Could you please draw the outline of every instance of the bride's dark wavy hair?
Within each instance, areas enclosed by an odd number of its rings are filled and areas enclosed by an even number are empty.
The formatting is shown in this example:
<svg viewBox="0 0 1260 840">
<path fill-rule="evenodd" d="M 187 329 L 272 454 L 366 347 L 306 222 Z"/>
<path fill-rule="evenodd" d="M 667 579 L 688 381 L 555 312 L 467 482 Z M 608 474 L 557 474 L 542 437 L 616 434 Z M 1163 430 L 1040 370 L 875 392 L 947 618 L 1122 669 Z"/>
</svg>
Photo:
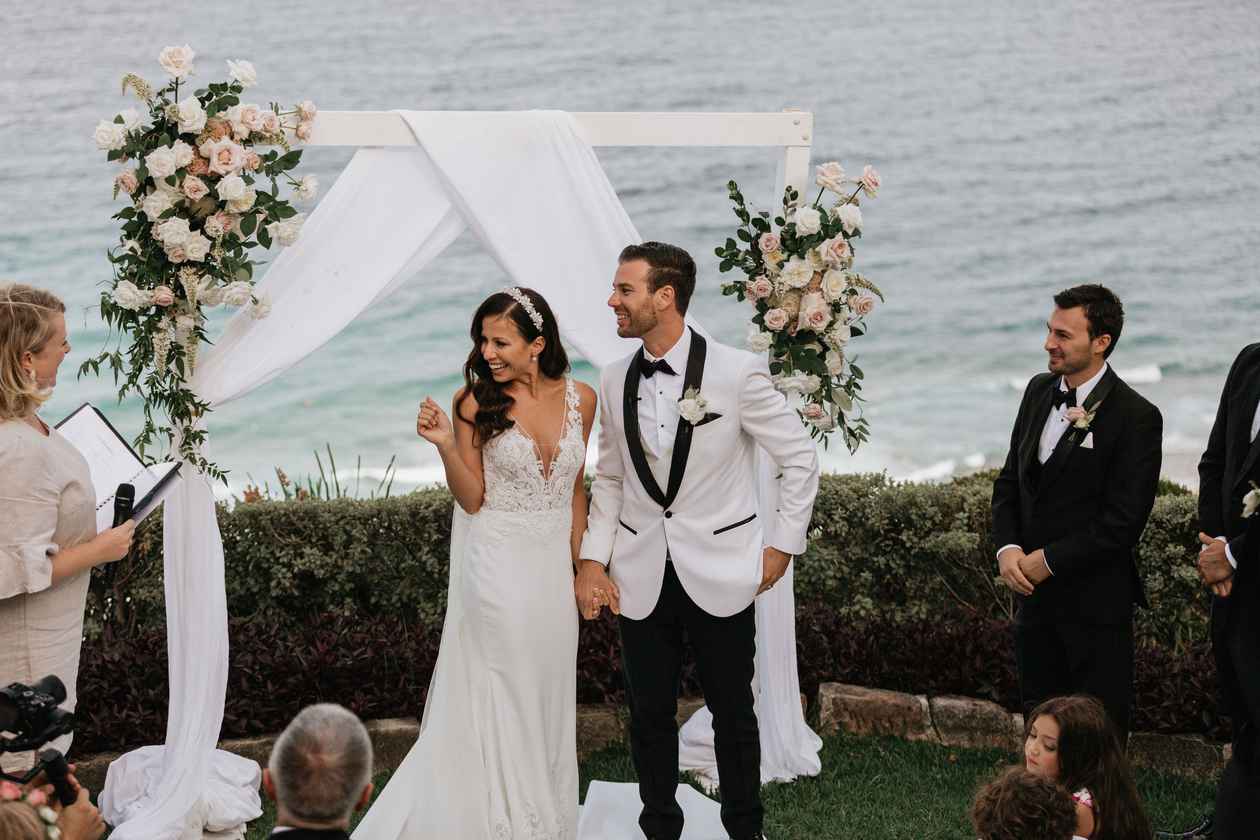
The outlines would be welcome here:
<svg viewBox="0 0 1260 840">
<path fill-rule="evenodd" d="M 527 344 L 542 336 L 546 345 L 538 359 L 540 373 L 551 380 L 565 376 L 571 366 L 561 342 L 556 319 L 546 300 L 537 292 L 528 288 L 519 288 L 542 318 L 543 326 L 541 331 L 535 326 L 529 314 L 511 295 L 504 291 L 493 293 L 479 306 L 473 317 L 470 332 L 474 346 L 464 365 L 465 392 L 456 411 L 462 411 L 463 400 L 471 394 L 478 404 L 473 421 L 476 445 L 481 447 L 514 425 L 508 414 L 515 400 L 507 393 L 506 383 L 496 383 L 482 353 L 483 336 L 482 326 L 486 317 L 505 316 L 509 317 Z"/>
</svg>

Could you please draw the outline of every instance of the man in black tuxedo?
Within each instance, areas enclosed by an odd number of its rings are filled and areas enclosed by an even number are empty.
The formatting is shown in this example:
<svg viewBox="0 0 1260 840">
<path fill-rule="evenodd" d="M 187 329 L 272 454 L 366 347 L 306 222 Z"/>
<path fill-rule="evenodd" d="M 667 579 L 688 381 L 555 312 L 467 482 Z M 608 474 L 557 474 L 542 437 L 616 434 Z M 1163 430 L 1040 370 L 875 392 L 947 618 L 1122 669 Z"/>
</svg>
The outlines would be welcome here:
<svg viewBox="0 0 1260 840">
<path fill-rule="evenodd" d="M 1015 645 L 1022 703 L 1026 714 L 1045 698 L 1082 692 L 1099 698 L 1124 741 L 1128 734 L 1133 688 L 1133 607 L 1146 601 L 1133 556 L 1153 504 L 1161 466 L 1162 418 L 1157 408 L 1122 381 L 1106 362 L 1121 335 L 1124 313 L 1119 299 L 1102 285 L 1082 285 L 1056 294 L 1044 347 L 1049 357 L 1049 371 L 1031 378 L 1016 416 L 1008 457 L 993 486 L 993 535 L 1001 576 L 1017 598 Z"/>
<path fill-rule="evenodd" d="M 1202 547 L 1198 560 L 1201 577 L 1212 590 L 1212 640 L 1224 710 L 1230 715 L 1233 729 L 1233 754 L 1218 787 L 1215 836 L 1224 840 L 1254 836 L 1260 821 L 1260 599 L 1260 514 L 1244 517 L 1244 499 L 1260 481 L 1260 342 L 1244 348 L 1229 372 L 1206 450 L 1199 464 L 1200 483 L 1199 508 Z"/>
<path fill-rule="evenodd" d="M 372 746 L 365 727 L 353 713 L 336 704 L 317 704 L 303 709 L 278 738 L 263 772 L 263 787 L 277 806 L 276 824 L 271 836 L 280 840 L 349 840 L 349 826 L 352 813 L 367 806 L 372 794 L 371 772 L 373 764 Z"/>
</svg>

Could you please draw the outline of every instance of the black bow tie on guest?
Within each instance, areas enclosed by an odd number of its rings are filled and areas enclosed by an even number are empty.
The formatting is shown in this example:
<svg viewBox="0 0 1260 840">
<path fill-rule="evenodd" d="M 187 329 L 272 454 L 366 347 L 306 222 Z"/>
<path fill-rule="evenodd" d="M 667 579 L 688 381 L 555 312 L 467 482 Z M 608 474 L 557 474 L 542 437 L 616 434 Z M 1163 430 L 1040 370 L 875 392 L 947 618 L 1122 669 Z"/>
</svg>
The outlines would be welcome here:
<svg viewBox="0 0 1260 840">
<path fill-rule="evenodd" d="M 1064 390 L 1057 388 L 1052 393 L 1052 407 L 1058 408 L 1066 404 L 1069 408 L 1077 406 L 1077 394 L 1075 388 Z"/>
<path fill-rule="evenodd" d="M 644 359 L 641 368 L 641 373 L 644 378 L 651 378 L 657 373 L 662 373 L 668 375 L 676 375 L 676 373 L 664 358 L 654 361 L 649 361 Z"/>
</svg>

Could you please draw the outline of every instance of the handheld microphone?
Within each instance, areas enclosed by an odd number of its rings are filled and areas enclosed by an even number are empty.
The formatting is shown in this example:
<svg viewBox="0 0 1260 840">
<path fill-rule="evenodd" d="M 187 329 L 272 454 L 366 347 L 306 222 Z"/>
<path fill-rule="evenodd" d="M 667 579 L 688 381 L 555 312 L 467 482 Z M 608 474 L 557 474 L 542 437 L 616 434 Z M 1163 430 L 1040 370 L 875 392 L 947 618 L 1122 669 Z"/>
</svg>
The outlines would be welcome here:
<svg viewBox="0 0 1260 840">
<path fill-rule="evenodd" d="M 127 483 L 120 483 L 116 491 L 114 499 L 114 514 L 112 527 L 119 527 L 129 520 L 132 515 L 135 497 L 135 490 L 134 485 Z M 112 587 L 117 564 L 110 564 L 105 573 L 107 583 Z M 127 560 L 130 555 L 126 555 L 120 560 Z"/>
</svg>

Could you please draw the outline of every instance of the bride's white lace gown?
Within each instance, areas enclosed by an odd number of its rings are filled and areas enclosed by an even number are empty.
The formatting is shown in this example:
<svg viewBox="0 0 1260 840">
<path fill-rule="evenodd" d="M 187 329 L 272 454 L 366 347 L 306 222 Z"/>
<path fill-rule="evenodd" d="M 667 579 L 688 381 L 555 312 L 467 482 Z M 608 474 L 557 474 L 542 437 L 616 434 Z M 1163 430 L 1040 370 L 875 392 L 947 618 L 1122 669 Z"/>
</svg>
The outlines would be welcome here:
<svg viewBox="0 0 1260 840">
<path fill-rule="evenodd" d="M 578 790 L 575 729 L 576 657 L 579 618 L 574 599 L 571 557 L 572 492 L 586 455 L 576 386 L 567 379 L 564 428 L 550 464 L 543 464 L 539 447 L 518 425 L 497 436 L 482 449 L 486 498 L 478 514 L 469 516 L 456 505 L 452 533 L 450 585 L 440 651 L 425 708 L 419 738 L 353 835 L 356 840 L 417 840 L 422 837 L 467 840 L 570 840 L 576 833 Z"/>
</svg>

